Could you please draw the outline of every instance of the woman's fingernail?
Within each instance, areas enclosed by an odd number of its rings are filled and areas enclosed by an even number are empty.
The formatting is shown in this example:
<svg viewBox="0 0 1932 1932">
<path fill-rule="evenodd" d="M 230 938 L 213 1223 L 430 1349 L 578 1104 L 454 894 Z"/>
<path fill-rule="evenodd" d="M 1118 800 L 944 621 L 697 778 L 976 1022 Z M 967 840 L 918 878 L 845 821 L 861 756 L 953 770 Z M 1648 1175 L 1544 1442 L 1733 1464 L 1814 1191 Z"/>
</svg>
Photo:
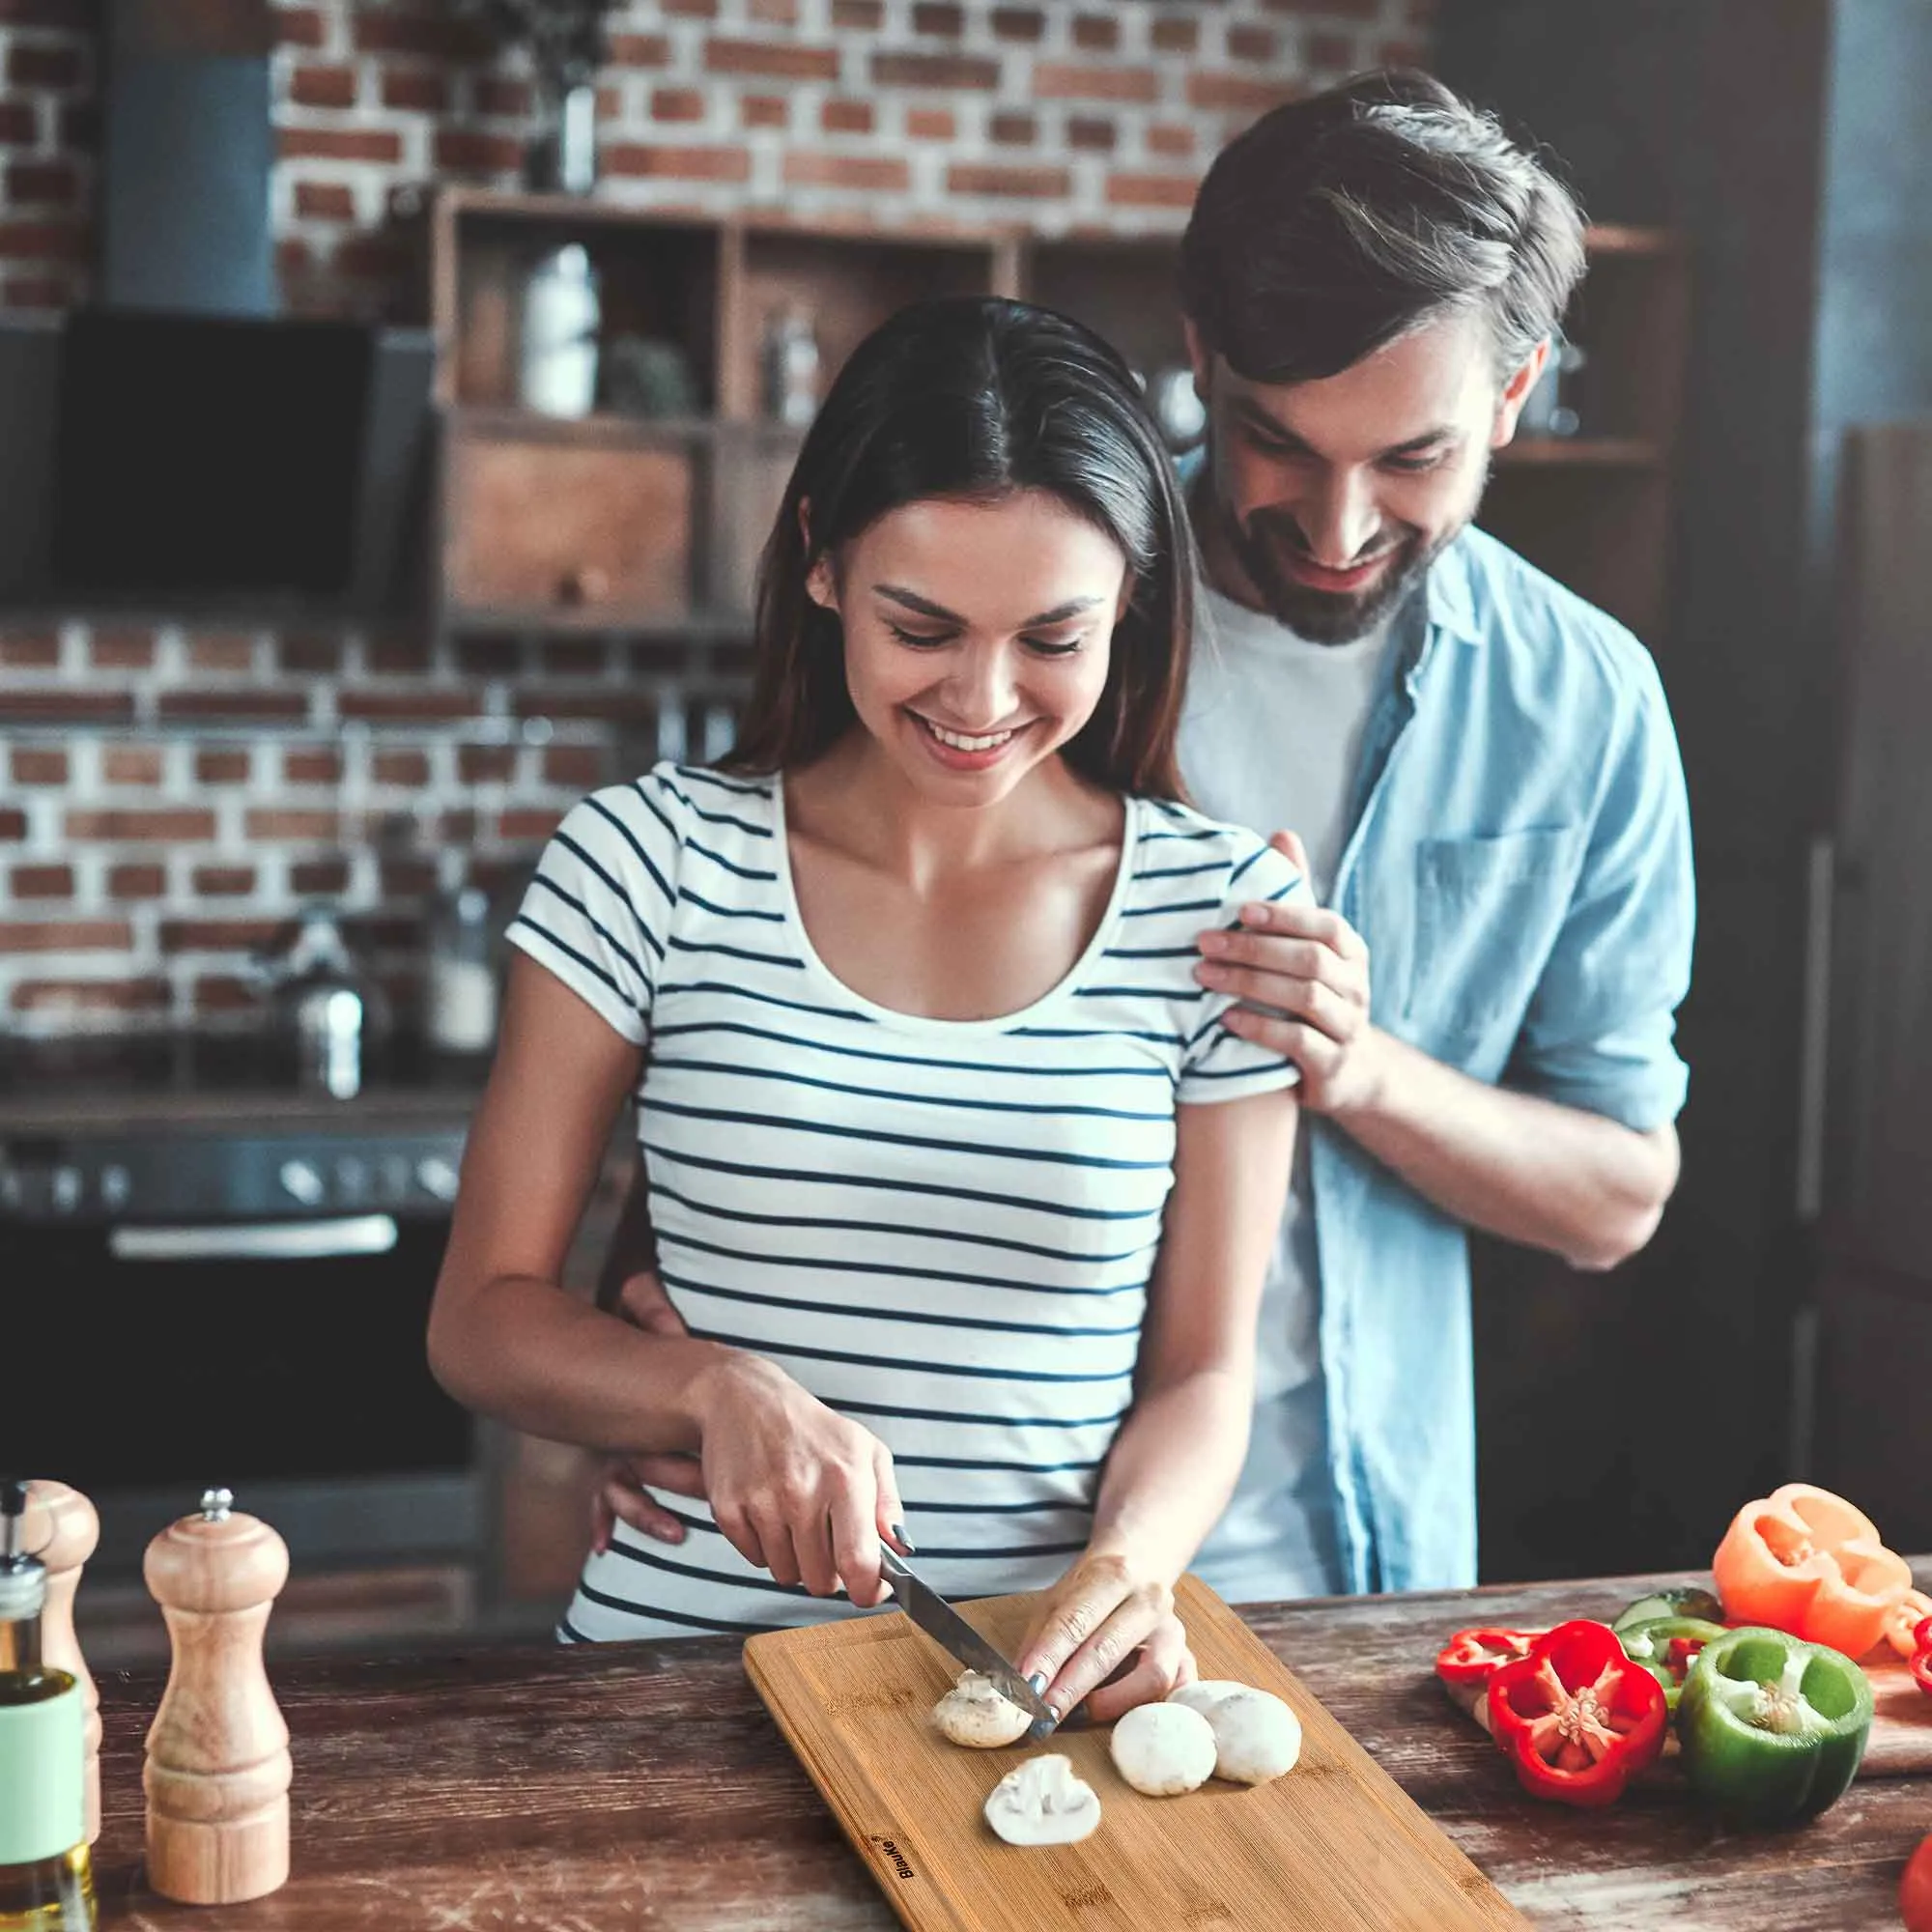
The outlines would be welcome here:
<svg viewBox="0 0 1932 1932">
<path fill-rule="evenodd" d="M 1028 1676 L 1026 1681 L 1036 1695 L 1042 1695 L 1049 1680 L 1044 1672 L 1035 1672 Z"/>
<path fill-rule="evenodd" d="M 916 1547 L 909 1538 L 902 1523 L 895 1523 L 892 1525 L 893 1536 L 906 1554 L 916 1553 Z"/>
<path fill-rule="evenodd" d="M 1200 951 L 1209 956 L 1219 956 L 1226 952 L 1230 943 L 1226 935 L 1218 931 L 1211 931 L 1203 934 L 1198 941 Z"/>
</svg>

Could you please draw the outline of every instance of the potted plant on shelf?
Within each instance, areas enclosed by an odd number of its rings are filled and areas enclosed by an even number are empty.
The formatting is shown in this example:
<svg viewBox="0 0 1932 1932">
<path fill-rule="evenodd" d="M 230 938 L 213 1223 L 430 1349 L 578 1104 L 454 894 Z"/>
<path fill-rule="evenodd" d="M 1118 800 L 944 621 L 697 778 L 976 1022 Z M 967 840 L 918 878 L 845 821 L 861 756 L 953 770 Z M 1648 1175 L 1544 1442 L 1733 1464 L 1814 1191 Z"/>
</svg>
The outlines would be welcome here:
<svg viewBox="0 0 1932 1932">
<path fill-rule="evenodd" d="M 526 48 L 536 81 L 543 125 L 532 145 L 526 169 L 532 187 L 586 192 L 595 182 L 595 80 L 609 54 L 606 23 L 615 0 L 465 0 L 465 11 L 482 22 L 502 45 Z"/>
</svg>

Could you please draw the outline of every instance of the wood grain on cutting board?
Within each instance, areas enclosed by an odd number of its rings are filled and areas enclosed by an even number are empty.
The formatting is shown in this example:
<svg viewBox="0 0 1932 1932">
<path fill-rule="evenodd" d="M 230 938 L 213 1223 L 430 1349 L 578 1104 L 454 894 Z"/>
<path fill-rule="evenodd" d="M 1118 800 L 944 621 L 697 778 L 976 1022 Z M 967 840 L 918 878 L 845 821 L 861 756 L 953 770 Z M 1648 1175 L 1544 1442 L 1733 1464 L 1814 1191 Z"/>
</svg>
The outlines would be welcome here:
<svg viewBox="0 0 1932 1932">
<path fill-rule="evenodd" d="M 898 1613 L 762 1634 L 745 1644 L 746 1670 L 804 1766 L 905 1925 L 915 1932 L 1495 1932 L 1527 1922 L 1209 1589 L 1187 1577 L 1176 1603 L 1204 1677 L 1228 1677 L 1276 1691 L 1293 1707 L 1305 1730 L 1300 1764 L 1283 1778 L 1254 1789 L 1214 1780 L 1191 1795 L 1154 1800 L 1132 1791 L 1112 1768 L 1104 1728 L 1064 1734 L 1050 1744 L 979 1752 L 949 1744 L 931 1723 L 931 1708 L 958 1675 L 953 1662 Z M 1073 1847 L 1017 1848 L 998 1840 L 980 1815 L 985 1797 L 1007 1772 L 1042 1749 L 1062 1749 L 1100 1797 L 1103 1819 L 1094 1835 Z M 1004 1648 L 1017 1644 L 1034 1605 L 1023 1596 L 961 1605 L 970 1622 Z"/>
</svg>

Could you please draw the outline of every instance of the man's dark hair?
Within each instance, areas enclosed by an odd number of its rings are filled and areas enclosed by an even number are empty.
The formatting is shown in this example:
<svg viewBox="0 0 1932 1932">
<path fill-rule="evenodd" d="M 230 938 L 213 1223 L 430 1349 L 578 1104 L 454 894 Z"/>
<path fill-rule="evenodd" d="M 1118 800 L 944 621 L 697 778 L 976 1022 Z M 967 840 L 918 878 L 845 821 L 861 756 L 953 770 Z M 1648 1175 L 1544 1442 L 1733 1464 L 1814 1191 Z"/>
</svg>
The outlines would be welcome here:
<svg viewBox="0 0 1932 1932">
<path fill-rule="evenodd" d="M 1556 326 L 1584 267 L 1582 214 L 1572 194 L 1536 156 L 1515 144 L 1496 122 L 1429 76 L 1409 70 L 1384 70 L 1270 111 L 1219 153 L 1201 186 L 1182 243 L 1181 302 L 1208 346 L 1248 381 L 1284 384 L 1334 375 L 1430 319 L 1463 310 L 1484 313 L 1492 332 L 1499 374 L 1507 377 Z"/>
</svg>

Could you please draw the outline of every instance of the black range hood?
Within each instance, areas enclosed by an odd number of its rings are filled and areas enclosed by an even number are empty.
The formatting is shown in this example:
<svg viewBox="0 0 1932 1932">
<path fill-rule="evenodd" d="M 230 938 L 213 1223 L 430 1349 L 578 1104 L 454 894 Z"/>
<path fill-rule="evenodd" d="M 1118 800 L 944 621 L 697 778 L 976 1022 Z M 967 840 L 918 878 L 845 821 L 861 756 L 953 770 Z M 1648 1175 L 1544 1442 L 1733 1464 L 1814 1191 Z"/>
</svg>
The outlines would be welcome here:
<svg viewBox="0 0 1932 1932">
<path fill-rule="evenodd" d="M 97 302 L 68 315 L 0 323 L 0 606 L 383 617 L 413 606 L 421 506 L 425 498 L 433 343 L 427 330 L 277 315 L 270 200 L 271 25 L 266 0 L 110 0 L 103 16 L 102 156 L 96 188 Z"/>
</svg>

